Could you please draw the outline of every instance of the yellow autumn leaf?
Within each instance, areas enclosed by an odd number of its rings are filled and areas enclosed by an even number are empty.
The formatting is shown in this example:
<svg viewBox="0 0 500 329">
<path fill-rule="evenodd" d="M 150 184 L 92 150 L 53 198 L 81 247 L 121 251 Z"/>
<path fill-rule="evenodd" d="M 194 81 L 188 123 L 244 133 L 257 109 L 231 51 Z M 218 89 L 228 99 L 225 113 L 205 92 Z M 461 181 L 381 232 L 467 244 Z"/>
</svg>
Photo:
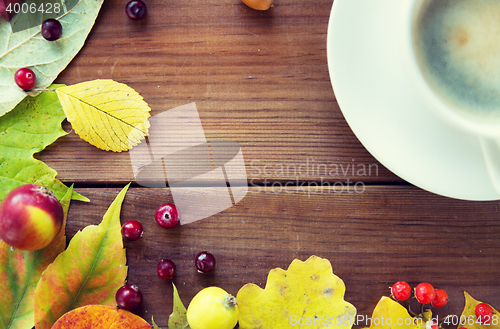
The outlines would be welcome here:
<svg viewBox="0 0 500 329">
<path fill-rule="evenodd" d="M 126 151 L 139 143 L 147 135 L 149 127 L 150 108 L 140 95 L 133 89 L 126 85 L 112 80 L 106 79 L 89 81 L 56 89 L 58 97 L 68 120 L 77 134 L 84 140 L 102 150 L 118 152 Z"/>
<path fill-rule="evenodd" d="M 371 318 L 364 319 L 364 325 L 369 325 L 369 329 L 407 329 L 426 328 L 425 323 L 420 319 L 416 319 L 411 316 L 410 315 L 407 309 L 400 304 L 389 297 L 383 296 L 379 301 L 376 306 L 371 317 Z M 429 312 L 425 314 L 427 318 L 431 318 L 433 314 Z"/>
<path fill-rule="evenodd" d="M 304 262 L 295 259 L 286 271 L 279 268 L 271 270 L 264 290 L 252 283 L 243 286 L 236 295 L 240 313 L 239 322 L 239 328 L 244 329 L 250 328 L 275 329 L 297 327 L 350 329 L 353 325 L 356 315 L 356 310 L 354 306 L 344 300 L 345 286 L 342 280 L 333 273 L 331 265 L 327 259 L 312 256 Z"/>
<path fill-rule="evenodd" d="M 482 302 L 476 300 L 470 295 L 464 291 L 465 299 L 465 306 L 462 314 L 459 319 L 453 319 L 449 322 L 455 322 L 460 326 L 464 326 L 468 329 L 500 329 L 500 314 L 491 304 L 493 311 L 493 315 L 491 319 L 489 324 L 481 324 L 478 320 L 475 314 L 475 310 L 476 306 Z"/>
</svg>

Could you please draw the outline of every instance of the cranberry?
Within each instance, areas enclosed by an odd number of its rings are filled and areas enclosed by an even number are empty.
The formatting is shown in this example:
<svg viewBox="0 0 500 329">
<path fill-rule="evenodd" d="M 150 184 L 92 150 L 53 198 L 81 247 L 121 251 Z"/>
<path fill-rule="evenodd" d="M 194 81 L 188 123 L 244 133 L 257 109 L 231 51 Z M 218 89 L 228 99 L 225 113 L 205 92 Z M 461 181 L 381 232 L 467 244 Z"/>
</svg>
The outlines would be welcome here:
<svg viewBox="0 0 500 329">
<path fill-rule="evenodd" d="M 58 20 L 54 19 L 47 19 L 42 23 L 41 32 L 42 36 L 47 40 L 50 41 L 54 41 L 60 38 L 62 34 L 62 26 L 60 22 Z"/>
<path fill-rule="evenodd" d="M 35 84 L 36 80 L 36 76 L 34 72 L 31 69 L 27 68 L 22 68 L 15 72 L 14 79 L 17 85 L 24 90 L 28 90 L 32 88 Z"/>
<path fill-rule="evenodd" d="M 175 276 L 176 272 L 176 267 L 172 260 L 166 259 L 161 259 L 157 266 L 157 274 L 163 279 L 167 280 L 171 279 Z"/>
<path fill-rule="evenodd" d="M 127 240 L 131 241 L 135 241 L 139 239 L 143 234 L 143 227 L 141 223 L 137 221 L 133 220 L 125 222 L 120 230 L 122 234 Z"/>
<path fill-rule="evenodd" d="M 156 210 L 155 217 L 156 222 L 162 227 L 168 229 L 172 228 L 178 225 L 180 221 L 180 215 L 175 205 L 167 203 L 161 206 Z"/>
<path fill-rule="evenodd" d="M 142 294 L 139 289 L 136 285 L 123 285 L 116 293 L 115 298 L 117 303 L 120 308 L 130 311 L 133 311 L 139 308 L 142 302 Z"/>
<path fill-rule="evenodd" d="M 215 268 L 216 262 L 215 257 L 210 253 L 206 251 L 203 251 L 198 254 L 195 259 L 195 265 L 197 269 L 200 273 L 206 273 L 211 271 Z"/>
<path fill-rule="evenodd" d="M 140 20 L 144 18 L 146 14 L 147 10 L 146 6 L 144 2 L 140 0 L 131 0 L 126 6 L 126 13 L 129 18 L 135 20 Z"/>
</svg>

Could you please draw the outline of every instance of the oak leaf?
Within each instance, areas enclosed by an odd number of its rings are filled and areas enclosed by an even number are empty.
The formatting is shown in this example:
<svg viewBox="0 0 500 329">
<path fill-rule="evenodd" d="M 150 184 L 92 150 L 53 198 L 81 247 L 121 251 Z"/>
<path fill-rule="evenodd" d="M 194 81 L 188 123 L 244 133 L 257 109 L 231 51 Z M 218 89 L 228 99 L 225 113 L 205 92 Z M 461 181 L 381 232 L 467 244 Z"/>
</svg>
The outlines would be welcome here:
<svg viewBox="0 0 500 329">
<path fill-rule="evenodd" d="M 0 281 L 3 285 L 2 294 L 0 294 L 0 322 L 5 329 L 31 329 L 34 325 L 34 304 L 35 288 L 43 272 L 66 247 L 65 226 L 70 202 L 73 192 L 72 186 L 61 200 L 64 213 L 64 219 L 62 227 L 59 233 L 49 245 L 41 250 L 30 251 L 15 250 L 0 240 Z"/>
<path fill-rule="evenodd" d="M 126 151 L 139 143 L 147 134 L 149 127 L 150 108 L 140 95 L 127 85 L 110 80 L 94 80 L 55 89 L 68 120 L 77 134 L 86 141 L 102 150 L 118 152 Z"/>
<path fill-rule="evenodd" d="M 120 192 L 108 209 L 99 225 L 90 225 L 75 234 L 68 246 L 43 273 L 35 291 L 35 324 L 37 329 L 50 329 L 57 319 L 70 310 L 87 305 L 104 305 L 116 307 L 115 292 L 124 284 L 127 274 L 126 258 L 121 231 L 120 216 L 121 206 L 130 183 Z"/>
<path fill-rule="evenodd" d="M 287 270 L 277 268 L 270 271 L 264 290 L 252 283 L 244 285 L 236 295 L 240 313 L 239 324 L 240 329 L 253 328 L 271 329 L 289 328 L 297 325 L 302 327 L 310 325 L 319 328 L 333 327 L 340 329 L 351 329 L 356 315 L 356 310 L 354 306 L 344 300 L 345 286 L 342 280 L 333 273 L 331 265 L 327 259 L 312 256 L 304 262 L 294 259 Z"/>
<path fill-rule="evenodd" d="M 151 329 L 151 326 L 142 318 L 132 313 L 125 310 L 112 308 L 113 307 L 98 305 L 89 305 L 77 308 L 65 314 L 54 323 L 51 329 Z"/>
</svg>

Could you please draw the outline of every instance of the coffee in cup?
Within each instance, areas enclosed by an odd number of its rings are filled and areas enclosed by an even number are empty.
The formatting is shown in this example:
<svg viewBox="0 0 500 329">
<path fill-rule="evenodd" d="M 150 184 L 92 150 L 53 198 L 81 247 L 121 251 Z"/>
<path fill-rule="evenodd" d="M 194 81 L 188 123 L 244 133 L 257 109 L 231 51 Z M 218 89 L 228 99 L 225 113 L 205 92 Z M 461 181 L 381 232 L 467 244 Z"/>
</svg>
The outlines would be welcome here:
<svg viewBox="0 0 500 329">
<path fill-rule="evenodd" d="M 444 104 L 463 118 L 481 124 L 486 124 L 496 121 L 500 122 L 500 0 L 421 0 L 415 2 L 411 34 L 414 53 L 417 64 L 424 79 L 430 88 Z"/>
</svg>

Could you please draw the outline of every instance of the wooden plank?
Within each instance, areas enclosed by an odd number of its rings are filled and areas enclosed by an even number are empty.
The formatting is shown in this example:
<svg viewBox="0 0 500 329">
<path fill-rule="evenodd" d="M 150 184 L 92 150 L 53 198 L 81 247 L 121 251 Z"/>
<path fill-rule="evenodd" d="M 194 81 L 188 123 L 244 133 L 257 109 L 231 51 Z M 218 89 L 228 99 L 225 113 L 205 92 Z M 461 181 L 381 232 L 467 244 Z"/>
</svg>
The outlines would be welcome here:
<svg viewBox="0 0 500 329">
<path fill-rule="evenodd" d="M 462 290 L 497 307 L 500 303 L 498 275 L 500 268 L 498 253 L 500 246 L 499 202 L 468 202 L 441 197 L 410 186 L 375 187 L 367 185 L 364 191 L 325 189 L 321 191 L 311 191 L 289 187 L 286 191 L 271 193 L 253 187 L 241 202 L 221 213 L 197 222 L 170 230 L 161 230 L 154 221 L 154 213 L 159 204 L 173 201 L 168 189 L 131 188 L 127 194 L 122 211 L 122 222 L 138 218 L 146 229 L 143 238 L 135 242 L 125 242 L 129 269 L 128 283 L 138 284 L 144 294 L 144 306 L 140 314 L 150 321 L 152 315 L 160 327 L 165 328 L 172 308 L 172 283 L 160 279 L 156 273 L 156 264 L 162 258 L 170 258 L 177 264 L 178 275 L 173 279 L 185 304 L 203 287 L 217 285 L 234 294 L 246 283 L 252 282 L 264 287 L 269 269 L 277 267 L 286 268 L 295 257 L 304 260 L 311 254 L 330 259 L 335 273 L 344 280 L 347 288 L 346 299 L 356 306 L 359 314 L 369 317 L 380 297 L 389 293 L 388 287 L 397 280 L 405 280 L 414 285 L 426 281 L 447 291 L 450 297 L 450 304 L 436 312 L 441 316 L 452 314 L 460 315 L 464 304 Z M 88 224 L 98 224 L 107 208 L 119 191 L 119 188 L 83 189 L 76 190 L 91 199 L 91 203 L 73 202 L 70 209 L 67 231 L 68 238 Z M 204 276 L 195 271 L 193 257 L 203 249 L 214 253 L 218 263 L 215 272 Z"/>
<path fill-rule="evenodd" d="M 253 11 L 238 0 L 227 0 L 214 2 L 179 0 L 174 4 L 159 2 L 148 3 L 149 13 L 147 20 L 139 22 L 130 21 L 124 13 L 122 2 L 106 1 L 84 48 L 58 78 L 57 83 L 72 84 L 98 78 L 115 80 L 128 84 L 140 93 L 152 108 L 152 116 L 191 102 L 196 102 L 207 140 L 229 139 L 241 145 L 249 173 L 262 171 L 267 167 L 298 167 L 312 161 L 317 164 L 347 168 L 352 165 L 378 165 L 377 175 L 361 177 L 366 182 L 400 182 L 402 181 L 373 158 L 359 142 L 345 121 L 337 104 L 329 77 L 326 56 L 326 35 L 332 0 L 325 0 L 310 2 L 298 1 L 276 2 L 275 7 L 264 13 Z M 58 171 L 60 180 L 84 184 L 125 183 L 134 179 L 128 153 L 112 154 L 97 150 L 81 140 L 72 132 L 39 155 L 40 159 Z M 301 176 L 299 180 L 352 180 L 361 178 L 349 172 L 345 175 L 324 176 L 311 172 Z M 258 180 L 295 180 L 298 176 L 291 174 L 283 176 L 273 174 L 269 177 L 249 177 Z M 64 128 L 69 131 L 71 126 L 67 123 Z"/>
</svg>

